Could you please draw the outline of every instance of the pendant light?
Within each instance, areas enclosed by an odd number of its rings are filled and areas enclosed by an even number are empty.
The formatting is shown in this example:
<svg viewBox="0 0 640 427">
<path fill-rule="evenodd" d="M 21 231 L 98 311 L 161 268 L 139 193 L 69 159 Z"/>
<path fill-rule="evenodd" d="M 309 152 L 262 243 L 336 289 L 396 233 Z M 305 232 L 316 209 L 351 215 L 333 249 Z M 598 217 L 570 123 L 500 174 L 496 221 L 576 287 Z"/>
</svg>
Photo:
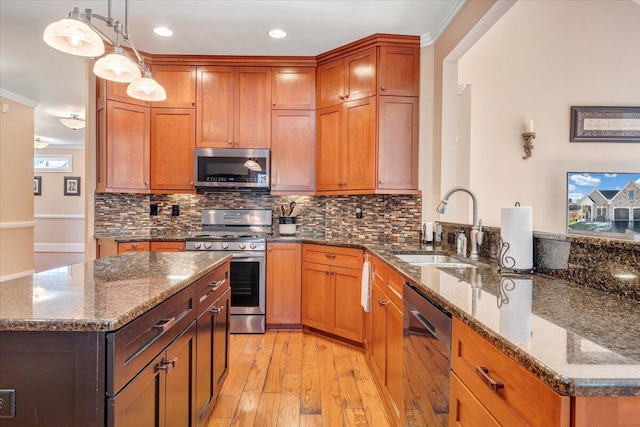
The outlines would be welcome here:
<svg viewBox="0 0 640 427">
<path fill-rule="evenodd" d="M 164 88 L 153 79 L 149 70 L 145 70 L 145 78 L 141 78 L 129 84 L 126 91 L 127 95 L 133 98 L 145 101 L 162 101 L 166 99 L 166 92 Z"/>
<path fill-rule="evenodd" d="M 75 131 L 76 130 L 84 128 L 86 124 L 84 120 L 80 119 L 78 115 L 77 114 L 73 114 L 68 118 L 64 118 L 60 119 L 60 122 L 64 125 L 70 128 Z"/>
<path fill-rule="evenodd" d="M 140 84 L 127 89 L 127 93 L 134 98 L 152 101 L 166 100 L 166 93 L 160 84 L 153 80 L 145 65 L 144 60 L 133 43 L 128 32 L 128 0 L 124 0 L 125 10 L 124 30 L 120 21 L 114 21 L 111 15 L 111 0 L 108 0 L 108 17 L 93 13 L 89 8 L 82 14 L 78 8 L 74 8 L 67 18 L 50 24 L 45 30 L 43 38 L 46 43 L 57 50 L 79 56 L 92 57 L 102 56 L 105 52 L 104 41 L 113 46 L 113 52 L 97 60 L 93 70 L 95 75 L 109 81 L 131 83 L 143 80 Z M 115 42 L 100 31 L 90 22 L 92 18 L 102 21 L 115 32 L 116 36 Z M 121 41 L 126 44 L 135 57 L 126 52 L 121 45 Z M 145 71 L 145 77 L 141 79 L 141 71 Z"/>
</svg>

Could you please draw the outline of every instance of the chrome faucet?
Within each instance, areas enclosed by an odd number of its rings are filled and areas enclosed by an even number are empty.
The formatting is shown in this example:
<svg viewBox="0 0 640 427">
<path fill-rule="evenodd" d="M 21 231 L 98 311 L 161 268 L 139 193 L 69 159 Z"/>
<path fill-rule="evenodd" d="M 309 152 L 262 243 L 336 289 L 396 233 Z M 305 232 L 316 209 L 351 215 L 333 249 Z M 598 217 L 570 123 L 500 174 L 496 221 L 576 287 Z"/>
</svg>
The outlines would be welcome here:
<svg viewBox="0 0 640 427">
<path fill-rule="evenodd" d="M 479 257 L 478 246 L 482 244 L 484 234 L 482 231 L 482 220 L 478 218 L 478 206 L 475 194 L 469 189 L 463 186 L 457 186 L 450 189 L 445 195 L 436 209 L 439 214 L 443 214 L 445 213 L 449 197 L 454 193 L 460 191 L 465 192 L 471 196 L 473 204 L 473 223 L 471 231 L 471 245 L 470 258 L 476 261 Z"/>
</svg>

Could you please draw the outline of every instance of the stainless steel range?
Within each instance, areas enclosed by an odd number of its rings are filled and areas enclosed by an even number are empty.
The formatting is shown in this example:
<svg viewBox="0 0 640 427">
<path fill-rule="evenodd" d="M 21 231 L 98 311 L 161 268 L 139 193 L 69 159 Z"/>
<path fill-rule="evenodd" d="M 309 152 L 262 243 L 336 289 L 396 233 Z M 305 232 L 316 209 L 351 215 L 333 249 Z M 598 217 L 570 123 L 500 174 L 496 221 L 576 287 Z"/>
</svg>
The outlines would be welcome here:
<svg viewBox="0 0 640 427">
<path fill-rule="evenodd" d="M 271 232 L 272 214 L 270 210 L 226 210 L 204 209 L 202 213 L 202 232 L 186 239 L 186 251 L 225 251 L 233 255 L 230 265 L 231 299 L 231 323 L 230 328 L 232 333 L 265 333 L 266 267 L 266 238 Z"/>
</svg>

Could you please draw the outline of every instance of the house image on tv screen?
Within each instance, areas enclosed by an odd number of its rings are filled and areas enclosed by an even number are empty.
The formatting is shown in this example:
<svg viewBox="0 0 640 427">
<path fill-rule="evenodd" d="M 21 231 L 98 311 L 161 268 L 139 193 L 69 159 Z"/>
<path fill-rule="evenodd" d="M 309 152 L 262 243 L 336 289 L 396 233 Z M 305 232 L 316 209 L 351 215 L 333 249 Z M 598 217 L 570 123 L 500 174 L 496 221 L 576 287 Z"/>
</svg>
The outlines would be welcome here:
<svg viewBox="0 0 640 427">
<path fill-rule="evenodd" d="M 569 229 L 586 231 L 624 233 L 640 233 L 640 174 L 622 173 L 568 173 L 568 223 Z"/>
</svg>

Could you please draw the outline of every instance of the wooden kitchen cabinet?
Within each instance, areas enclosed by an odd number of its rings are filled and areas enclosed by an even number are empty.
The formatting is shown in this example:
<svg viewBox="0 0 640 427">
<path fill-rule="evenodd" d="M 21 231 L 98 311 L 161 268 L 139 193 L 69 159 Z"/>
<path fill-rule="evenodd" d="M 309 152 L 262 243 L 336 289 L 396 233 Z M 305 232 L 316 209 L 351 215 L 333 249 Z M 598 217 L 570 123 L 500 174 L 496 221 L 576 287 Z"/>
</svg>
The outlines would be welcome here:
<svg viewBox="0 0 640 427">
<path fill-rule="evenodd" d="M 173 192 L 194 192 L 194 160 L 196 115 L 194 109 L 151 108 L 151 137 L 150 160 L 151 191 L 164 193 Z"/>
<path fill-rule="evenodd" d="M 359 100 L 346 102 L 341 105 L 329 107 L 318 110 L 316 182 L 316 191 L 320 194 L 334 194 L 347 193 L 351 194 L 370 193 L 374 192 L 376 173 L 375 167 L 376 155 L 375 139 L 376 129 L 376 97 L 369 97 Z"/>
<path fill-rule="evenodd" d="M 150 242 L 127 242 L 125 243 L 118 243 L 118 254 L 129 252 L 139 252 L 150 251 Z"/>
<path fill-rule="evenodd" d="M 185 251 L 185 242 L 181 241 L 159 241 L 147 242 L 143 241 L 131 242 L 124 242 L 118 243 L 111 239 L 99 238 L 97 240 L 97 258 L 101 258 L 127 252 L 141 252 L 145 251 L 160 252 L 181 252 Z"/>
<path fill-rule="evenodd" d="M 104 108 L 97 110 L 97 127 L 96 192 L 133 193 L 150 193 L 150 107 L 107 100 Z"/>
<path fill-rule="evenodd" d="M 409 47 L 381 46 L 379 52 L 378 77 L 378 95 L 418 97 L 419 91 L 420 49 Z"/>
<path fill-rule="evenodd" d="M 186 247 L 185 242 L 181 241 L 151 241 L 150 244 L 150 251 L 155 252 L 184 252 Z"/>
<path fill-rule="evenodd" d="M 316 72 L 315 68 L 307 67 L 272 67 L 272 110 L 315 110 L 316 78 Z"/>
<path fill-rule="evenodd" d="M 377 48 L 373 47 L 331 62 L 317 66 L 317 108 L 322 108 L 376 95 L 376 76 Z"/>
<path fill-rule="evenodd" d="M 271 148 L 271 126 L 272 84 L 270 67 L 241 67 L 203 66 L 197 68 L 197 102 L 196 147 L 238 148 Z"/>
<path fill-rule="evenodd" d="M 363 311 L 360 304 L 362 260 L 362 250 L 349 248 L 340 248 L 328 246 L 305 244 L 303 248 L 302 285 L 302 324 L 358 343 L 363 342 Z M 353 268 L 354 261 L 358 261 L 358 268 Z"/>
<path fill-rule="evenodd" d="M 96 79 L 97 97 L 98 101 L 104 105 L 104 101 L 111 100 L 136 105 L 145 106 L 149 107 L 152 104 L 148 101 L 140 100 L 129 96 L 126 92 L 129 83 L 119 83 L 98 78 Z"/>
<path fill-rule="evenodd" d="M 166 100 L 153 102 L 151 106 L 155 108 L 161 107 L 164 108 L 190 108 L 192 109 L 196 107 L 196 67 L 192 66 L 170 65 L 154 65 L 152 68 L 152 77 L 165 89 L 167 96 Z"/>
<path fill-rule="evenodd" d="M 486 411 L 492 417 L 501 425 L 518 426 L 538 426 L 542 427 L 561 426 L 570 426 L 570 397 L 559 395 L 531 373 L 507 356 L 459 320 L 453 317 L 452 328 L 451 367 L 453 373 Z M 468 402 L 470 397 L 456 394 L 464 392 L 464 388 L 452 386 L 450 400 L 450 425 L 457 425 L 464 416 L 456 402 Z M 503 385 L 494 390 L 489 386 L 492 381 Z"/>
<path fill-rule="evenodd" d="M 276 327 L 284 325 L 291 326 L 301 326 L 302 264 L 302 245 L 298 243 L 283 243 L 269 242 L 267 246 L 266 309 L 266 321 L 267 327 L 272 326 Z"/>
<path fill-rule="evenodd" d="M 279 195 L 286 194 L 313 194 L 315 187 L 315 110 L 272 110 L 272 119 L 271 194 Z"/>
</svg>

